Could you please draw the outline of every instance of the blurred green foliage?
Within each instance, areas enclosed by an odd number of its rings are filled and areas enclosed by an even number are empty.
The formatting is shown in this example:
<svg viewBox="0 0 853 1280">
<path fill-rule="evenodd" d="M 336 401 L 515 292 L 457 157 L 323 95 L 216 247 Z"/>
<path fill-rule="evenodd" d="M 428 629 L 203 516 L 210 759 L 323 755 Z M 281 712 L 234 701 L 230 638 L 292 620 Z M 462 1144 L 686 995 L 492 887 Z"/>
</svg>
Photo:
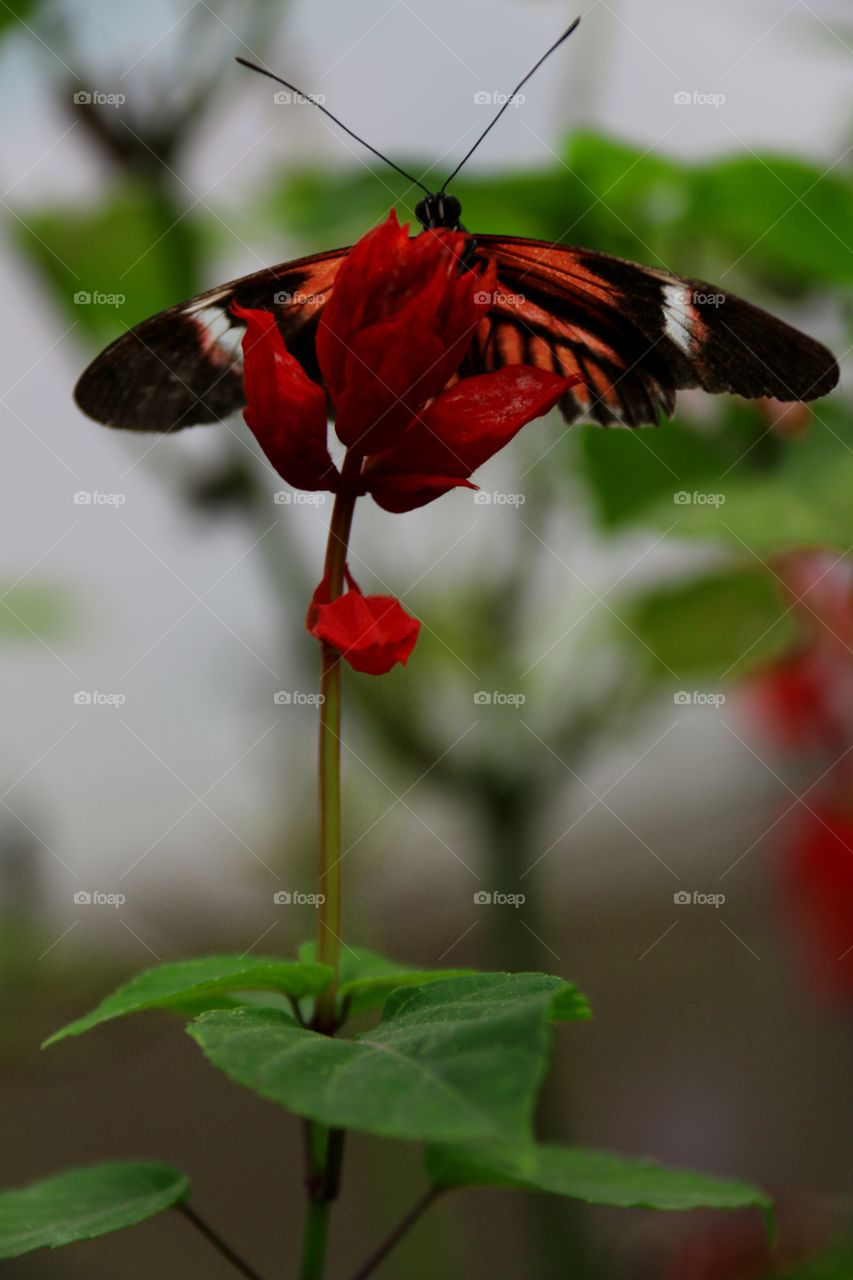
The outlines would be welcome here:
<svg viewBox="0 0 853 1280">
<path fill-rule="evenodd" d="M 0 586 L 0 640 L 56 639 L 66 634 L 73 615 L 72 603 L 67 593 L 57 587 L 44 583 L 22 583 L 9 586 L 4 592 Z"/>
<path fill-rule="evenodd" d="M 595 133 L 581 131 L 572 135 L 561 150 L 560 162 L 548 169 L 491 176 L 462 175 L 454 181 L 453 192 L 462 200 L 464 225 L 479 233 L 523 235 L 579 244 L 696 276 L 716 269 L 728 272 L 736 262 L 738 278 L 761 282 L 778 295 L 808 293 L 853 282 L 853 253 L 847 244 L 853 222 L 853 186 L 843 166 L 832 172 L 794 157 L 733 154 L 692 166 Z M 394 173 L 360 170 L 350 175 L 311 169 L 284 175 L 272 185 L 266 200 L 270 218 L 328 244 L 353 240 L 394 201 L 401 217 L 410 216 L 416 192 Z M 405 167 L 418 173 L 418 162 L 410 158 Z"/>
<path fill-rule="evenodd" d="M 757 568 L 735 569 L 689 578 L 684 582 L 647 591 L 628 614 L 629 625 L 645 649 L 650 670 L 661 678 L 706 678 L 717 682 L 738 675 L 789 650 L 798 632 L 776 582 L 765 572 Z"/>
<path fill-rule="evenodd" d="M 14 224 L 13 231 L 24 254 L 35 263 L 57 306 L 80 326 L 87 341 L 97 348 L 107 343 L 138 322 L 182 297 L 185 289 L 195 288 L 196 266 L 204 257 L 203 230 L 190 214 L 175 221 L 169 208 L 164 206 L 163 193 L 150 183 L 123 181 L 93 207 L 49 208 L 27 212 L 25 222 Z M 99 294 L 116 300 L 114 304 L 80 301 L 80 296 Z"/>
<path fill-rule="evenodd" d="M 15 30 L 19 23 L 27 23 L 37 6 L 38 0 L 5 0 L 0 9 L 0 38 Z"/>
</svg>

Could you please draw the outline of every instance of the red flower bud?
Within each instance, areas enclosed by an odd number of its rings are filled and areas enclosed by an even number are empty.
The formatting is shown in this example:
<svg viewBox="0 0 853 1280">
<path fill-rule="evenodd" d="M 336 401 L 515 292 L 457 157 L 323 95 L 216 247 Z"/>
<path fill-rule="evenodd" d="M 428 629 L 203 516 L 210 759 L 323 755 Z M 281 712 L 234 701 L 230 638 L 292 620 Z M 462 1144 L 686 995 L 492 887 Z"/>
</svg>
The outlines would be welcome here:
<svg viewBox="0 0 853 1280">
<path fill-rule="evenodd" d="M 405 665 L 416 643 L 420 626 L 419 621 L 406 613 L 398 601 L 392 597 L 380 595 L 364 596 L 348 574 L 350 589 L 333 600 L 328 600 L 328 586 L 325 580 L 316 589 L 306 621 L 307 628 L 317 639 L 338 651 L 354 670 L 373 675 L 387 674 L 398 662 Z"/>
</svg>

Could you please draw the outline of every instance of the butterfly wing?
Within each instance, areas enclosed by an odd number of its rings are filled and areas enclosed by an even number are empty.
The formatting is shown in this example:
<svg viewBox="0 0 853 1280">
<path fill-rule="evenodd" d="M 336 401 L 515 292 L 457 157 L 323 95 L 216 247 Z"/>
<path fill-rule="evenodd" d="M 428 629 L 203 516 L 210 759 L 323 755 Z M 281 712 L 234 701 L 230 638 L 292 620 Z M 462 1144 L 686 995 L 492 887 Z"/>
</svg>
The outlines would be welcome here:
<svg viewBox="0 0 853 1280">
<path fill-rule="evenodd" d="M 714 286 L 583 249 L 522 238 L 477 236 L 477 255 L 496 259 L 499 283 L 488 319 L 480 325 L 463 373 L 485 372 L 510 363 L 529 363 L 583 379 L 560 404 L 567 422 L 583 417 L 605 425 L 641 426 L 673 412 L 676 390 L 697 387 L 713 393 L 726 392 L 750 398 L 771 397 L 785 401 L 806 401 L 826 395 L 837 383 L 840 370 L 828 349 L 766 312 Z"/>
<path fill-rule="evenodd" d="M 481 323 L 459 376 L 493 370 L 510 363 L 528 363 L 582 379 L 560 403 L 567 422 L 586 417 L 602 425 L 641 426 L 674 411 L 676 390 L 690 388 L 791 401 L 810 400 L 827 394 L 838 383 L 838 364 L 823 346 L 765 312 L 710 285 L 591 251 L 522 238 L 477 236 L 474 260 L 496 259 L 499 284 L 487 319 Z M 350 249 L 342 248 L 279 265 L 230 282 L 146 320 L 117 339 L 85 371 L 74 390 L 77 403 L 90 416 L 107 425 L 140 430 L 168 431 L 222 419 L 244 406 L 241 341 L 244 327 L 230 312 L 231 303 L 274 311 L 288 348 L 312 377 L 319 379 L 315 349 L 316 328 L 339 266 Z"/>
<path fill-rule="evenodd" d="M 245 327 L 228 309 L 234 301 L 247 308 L 273 310 L 289 349 L 312 376 L 319 377 L 315 353 L 316 326 L 338 269 L 349 249 L 342 248 L 266 269 L 226 284 L 151 317 L 119 337 L 87 367 L 74 389 L 77 406 L 97 421 L 115 427 L 166 432 L 226 418 L 244 405 L 241 341 Z"/>
</svg>

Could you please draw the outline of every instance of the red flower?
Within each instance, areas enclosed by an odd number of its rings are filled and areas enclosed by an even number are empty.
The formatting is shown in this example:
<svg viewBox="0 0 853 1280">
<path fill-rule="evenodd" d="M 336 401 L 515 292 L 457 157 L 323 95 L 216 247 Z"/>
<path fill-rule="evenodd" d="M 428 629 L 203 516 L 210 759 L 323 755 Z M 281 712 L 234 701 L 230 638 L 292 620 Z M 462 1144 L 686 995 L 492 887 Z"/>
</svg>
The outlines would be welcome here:
<svg viewBox="0 0 853 1280">
<path fill-rule="evenodd" d="M 851 683 L 851 663 L 839 663 L 837 655 L 827 652 L 825 648 L 813 646 L 776 662 L 758 675 L 752 683 L 753 700 L 760 715 L 778 741 L 788 749 L 831 750 L 844 733 L 843 712 L 838 695 L 841 688 Z"/>
<path fill-rule="evenodd" d="M 850 998 L 853 994 L 853 815 L 832 802 L 812 812 L 806 812 L 795 826 L 791 845 L 788 883 L 792 908 L 796 914 L 805 938 L 807 962 L 819 990 L 830 996 Z"/>
<path fill-rule="evenodd" d="M 336 416 L 336 433 L 357 460 L 358 493 L 372 492 L 383 507 L 398 513 L 418 507 L 457 486 L 467 486 L 470 473 L 505 445 L 524 424 L 548 411 L 577 380 L 521 365 L 466 380 L 446 391 L 488 309 L 495 271 L 464 269 L 465 233 L 441 229 L 410 237 L 391 212 L 387 221 L 364 236 L 342 262 L 318 328 L 315 351 Z M 339 492 L 341 480 L 328 452 L 324 394 L 288 352 L 272 313 L 235 307 L 234 313 L 247 324 L 243 342 L 247 424 L 282 477 L 296 487 Z"/>
<path fill-rule="evenodd" d="M 792 599 L 792 608 L 800 623 L 803 638 L 798 649 L 760 672 L 749 684 L 759 712 L 781 743 L 790 748 L 822 750 L 839 754 L 846 751 L 853 732 L 853 563 L 828 551 L 812 550 L 793 553 L 779 560 L 777 572 Z"/>
<path fill-rule="evenodd" d="M 519 364 L 449 385 L 461 366 L 478 324 L 486 320 L 496 276 L 493 264 L 482 270 L 466 268 L 467 234 L 446 229 L 430 230 L 411 239 L 392 211 L 387 221 L 360 239 L 341 264 L 317 331 L 316 352 L 321 374 L 335 413 L 337 435 L 348 451 L 342 472 L 335 467 L 328 448 L 326 393 L 288 352 L 273 313 L 234 306 L 234 314 L 247 324 L 243 344 L 246 422 L 281 477 L 298 488 L 333 491 L 344 506 L 367 492 L 387 511 L 404 512 L 428 503 L 455 487 L 469 487 L 472 472 L 512 439 L 522 426 L 551 409 L 577 380 Z M 355 670 L 379 675 L 408 660 L 420 626 L 391 596 L 364 596 L 348 576 L 349 590 L 332 600 L 328 581 L 339 581 L 338 571 L 317 588 L 307 619 L 308 631 L 341 654 Z"/>
<path fill-rule="evenodd" d="M 473 471 L 512 439 L 526 423 L 551 409 L 564 392 L 564 380 L 539 369 L 521 365 L 504 367 L 499 372 L 467 378 L 439 396 L 406 429 L 392 448 L 367 460 L 365 472 L 370 491 L 379 505 L 392 512 L 407 511 L 431 501 L 457 485 L 470 486 L 468 479 Z"/>
<path fill-rule="evenodd" d="M 462 269 L 467 235 L 442 228 L 410 238 L 407 227 L 400 227 L 392 210 L 386 222 L 364 236 L 350 252 L 339 272 L 319 326 L 316 345 L 319 364 L 336 408 L 336 432 L 343 443 L 365 454 L 390 446 L 427 401 L 439 393 L 460 365 L 480 319 L 488 309 L 486 290 L 494 281 L 483 282 L 476 272 Z"/>
<path fill-rule="evenodd" d="M 242 308 L 236 302 L 231 310 L 247 324 L 243 341 L 246 406 L 243 417 L 272 465 L 288 483 L 299 489 L 336 491 L 338 474 L 328 450 L 326 399 L 321 387 L 310 379 L 296 359 L 287 352 L 273 314 L 267 311 Z"/>
<path fill-rule="evenodd" d="M 415 645 L 420 627 L 419 621 L 409 615 L 393 597 L 378 595 L 365 597 L 348 573 L 349 590 L 330 602 L 326 580 L 316 590 L 306 621 L 307 628 L 317 639 L 337 650 L 354 670 L 373 675 L 384 675 L 398 662 L 405 665 Z"/>
</svg>

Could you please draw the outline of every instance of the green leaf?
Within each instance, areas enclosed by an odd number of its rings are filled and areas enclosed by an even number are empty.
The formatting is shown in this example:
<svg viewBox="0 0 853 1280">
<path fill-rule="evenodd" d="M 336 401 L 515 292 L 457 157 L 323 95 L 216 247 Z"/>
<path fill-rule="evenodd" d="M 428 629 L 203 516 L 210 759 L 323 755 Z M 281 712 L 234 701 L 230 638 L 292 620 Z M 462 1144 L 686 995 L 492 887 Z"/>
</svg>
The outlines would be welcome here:
<svg viewBox="0 0 853 1280">
<path fill-rule="evenodd" d="M 617 1155 L 599 1150 L 531 1144 L 513 1148 L 505 1144 L 434 1147 L 427 1152 L 427 1169 L 435 1186 L 447 1188 L 473 1186 L 511 1187 L 553 1193 L 592 1204 L 629 1208 L 670 1210 L 759 1208 L 768 1212 L 773 1204 L 765 1192 L 751 1183 L 663 1166 L 645 1159 Z"/>
<path fill-rule="evenodd" d="M 471 975 L 476 971 L 468 969 L 424 970 L 414 969 L 400 964 L 366 948 L 351 948 L 347 946 L 341 951 L 340 976 L 338 991 L 339 999 L 349 1001 L 349 1012 L 354 1013 L 381 1006 L 391 991 L 403 987 L 416 986 Z M 310 941 L 299 948 L 299 959 L 305 961 L 313 961 L 316 951 L 316 944 Z"/>
<path fill-rule="evenodd" d="M 159 966 L 141 973 L 108 997 L 90 1013 L 66 1026 L 45 1041 L 45 1047 L 68 1036 L 78 1035 L 103 1022 L 132 1013 L 150 1009 L 164 1009 L 194 1015 L 205 1009 L 222 1008 L 223 998 L 228 992 L 271 990 L 297 999 L 318 994 L 328 986 L 333 971 L 326 965 L 289 962 L 263 957 L 225 955 L 201 958 Z"/>
<path fill-rule="evenodd" d="M 34 583 L 19 583 L 0 591 L 0 639 L 28 642 L 41 639 L 54 640 L 67 632 L 72 613 L 71 602 L 65 592 L 56 587 Z"/>
<path fill-rule="evenodd" d="M 178 220 L 157 185 L 127 182 L 112 190 L 93 207 L 53 207 L 27 210 L 25 223 L 13 223 L 13 235 L 52 291 L 56 300 L 78 327 L 74 336 L 88 336 L 94 345 L 103 345 L 146 317 L 187 296 L 195 287 L 199 251 L 198 226 L 201 215 L 197 210 Z"/>
<path fill-rule="evenodd" d="M 835 1245 L 826 1252 L 803 1263 L 797 1264 L 778 1273 L 778 1280 L 849 1280 L 853 1273 L 853 1243 L 845 1241 Z"/>
<path fill-rule="evenodd" d="M 35 0 L 4 0 L 0 7 L 0 38 L 15 31 L 25 35 L 30 35 L 24 23 L 30 22 L 37 6 Z"/>
<path fill-rule="evenodd" d="M 696 502 L 675 507 L 670 501 L 654 511 L 655 523 L 668 529 L 678 519 L 672 536 L 719 540 L 743 553 L 760 557 L 807 546 L 828 547 L 845 553 L 853 543 L 853 503 L 849 500 L 853 484 L 853 433 L 847 408 L 834 402 L 822 402 L 815 410 L 816 418 L 807 437 L 788 446 L 783 465 L 769 475 L 744 475 L 739 468 L 725 482 L 725 501 L 720 507 Z"/>
<path fill-rule="evenodd" d="M 709 503 L 693 501 L 698 493 L 703 499 L 724 489 L 724 499 L 730 486 L 725 476 L 736 468 L 738 476 L 757 474 L 762 484 L 784 460 L 787 448 L 779 436 L 767 430 L 767 424 L 751 405 L 726 402 L 724 411 L 718 414 L 712 430 L 687 424 L 682 420 L 662 421 L 659 427 L 634 431 L 604 431 L 592 425 L 580 425 L 573 434 L 579 446 L 580 460 L 599 522 L 606 528 L 643 519 L 650 508 L 656 508 L 657 524 L 664 520 L 667 529 L 699 505 L 708 514 Z M 575 468 L 579 463 L 571 450 L 565 452 L 566 465 Z M 711 508 L 719 520 L 726 520 L 726 506 Z M 676 502 L 676 495 L 689 495 L 691 503 Z"/>
<path fill-rule="evenodd" d="M 148 1162 L 112 1162 L 71 1170 L 20 1189 L 0 1193 L 0 1258 L 11 1258 L 42 1247 L 56 1247 L 106 1234 L 130 1226 L 185 1200 L 190 1186 L 187 1177 L 168 1165 Z"/>
<path fill-rule="evenodd" d="M 833 171 L 797 159 L 775 155 L 739 155 L 714 161 L 697 170 L 691 186 L 691 202 L 684 219 L 714 244 L 719 260 L 730 263 L 745 254 L 742 268 L 761 272 L 770 282 L 791 281 L 812 289 L 823 284 L 837 287 L 853 280 L 853 254 L 846 248 L 853 219 L 853 187 L 842 165 Z"/>
<path fill-rule="evenodd" d="M 211 1061 L 232 1079 L 318 1123 L 402 1139 L 433 1141 L 528 1134 L 535 1097 L 543 1076 L 552 1040 L 549 1021 L 587 1013 L 586 1005 L 571 986 L 559 978 L 536 974 L 483 974 L 392 992 L 379 1025 L 351 1040 L 326 1037 L 300 1027 L 285 1014 L 263 1009 L 206 1013 L 188 1029 Z"/>
<path fill-rule="evenodd" d="M 629 630 L 639 639 L 656 676 L 681 680 L 704 677 L 719 680 L 742 674 L 790 650 L 798 630 L 775 579 L 765 569 L 751 568 L 717 572 L 653 590 L 622 613 Z"/>
</svg>

